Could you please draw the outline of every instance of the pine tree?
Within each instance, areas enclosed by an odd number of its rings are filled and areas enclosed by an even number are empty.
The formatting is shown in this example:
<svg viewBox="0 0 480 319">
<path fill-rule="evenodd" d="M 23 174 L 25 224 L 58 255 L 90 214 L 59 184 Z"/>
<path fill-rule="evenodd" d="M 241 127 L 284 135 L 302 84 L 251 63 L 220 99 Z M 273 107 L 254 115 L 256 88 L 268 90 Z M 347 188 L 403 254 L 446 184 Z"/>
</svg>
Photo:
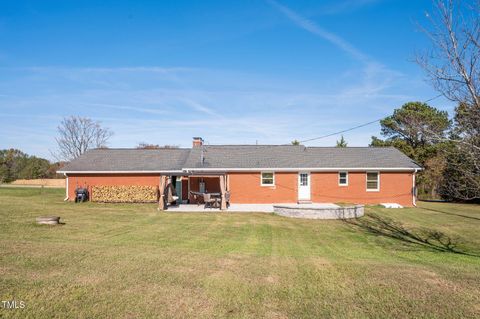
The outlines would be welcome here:
<svg viewBox="0 0 480 319">
<path fill-rule="evenodd" d="M 348 144 L 347 143 L 343 136 L 344 135 L 342 135 L 340 140 L 337 140 L 336 145 L 336 147 L 340 147 L 343 148 L 347 147 Z"/>
</svg>

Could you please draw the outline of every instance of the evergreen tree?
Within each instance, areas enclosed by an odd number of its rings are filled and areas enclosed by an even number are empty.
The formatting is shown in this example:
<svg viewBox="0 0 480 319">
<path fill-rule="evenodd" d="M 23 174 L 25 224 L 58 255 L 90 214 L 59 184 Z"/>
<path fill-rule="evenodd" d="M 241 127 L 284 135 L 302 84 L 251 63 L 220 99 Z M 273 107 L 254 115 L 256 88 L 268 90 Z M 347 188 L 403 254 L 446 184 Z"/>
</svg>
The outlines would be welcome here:
<svg viewBox="0 0 480 319">
<path fill-rule="evenodd" d="M 346 140 L 345 140 L 343 135 L 341 135 L 341 139 L 339 140 L 337 140 L 336 145 L 336 147 L 338 147 L 342 148 L 347 147 L 348 144 L 347 144 Z"/>
</svg>

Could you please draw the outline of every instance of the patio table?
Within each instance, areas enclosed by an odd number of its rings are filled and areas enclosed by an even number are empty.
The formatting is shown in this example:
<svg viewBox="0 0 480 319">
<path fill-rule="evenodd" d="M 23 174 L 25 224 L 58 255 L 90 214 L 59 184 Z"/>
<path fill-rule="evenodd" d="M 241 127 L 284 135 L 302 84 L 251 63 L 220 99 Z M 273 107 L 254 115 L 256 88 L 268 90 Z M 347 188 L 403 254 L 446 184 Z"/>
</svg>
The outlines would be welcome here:
<svg viewBox="0 0 480 319">
<path fill-rule="evenodd" d="M 190 191 L 190 194 L 193 195 L 196 200 L 198 199 L 196 198 L 199 197 L 203 197 L 204 194 L 210 194 L 211 197 L 217 198 L 221 198 L 221 193 L 217 192 L 207 193 L 203 193 L 194 191 Z M 215 208 L 219 208 L 220 206 L 220 201 L 216 201 L 213 207 Z M 197 207 L 199 204 L 199 202 L 197 201 Z"/>
</svg>

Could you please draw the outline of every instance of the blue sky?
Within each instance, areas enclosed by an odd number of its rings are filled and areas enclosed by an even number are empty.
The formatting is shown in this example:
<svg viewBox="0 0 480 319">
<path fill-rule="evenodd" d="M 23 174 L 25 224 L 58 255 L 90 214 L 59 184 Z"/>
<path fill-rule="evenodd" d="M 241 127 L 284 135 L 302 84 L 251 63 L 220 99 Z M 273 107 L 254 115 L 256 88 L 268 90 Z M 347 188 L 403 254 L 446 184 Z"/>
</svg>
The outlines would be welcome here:
<svg viewBox="0 0 480 319">
<path fill-rule="evenodd" d="M 417 25 L 427 23 L 426 12 L 432 12 L 431 0 L 252 1 L 18 1 L 0 2 L 0 148 L 16 147 L 32 154 L 51 158 L 50 151 L 55 149 L 56 128 L 63 116 L 78 115 L 91 117 L 114 131 L 109 147 L 133 147 L 139 142 L 191 146 L 191 136 L 202 136 L 210 144 L 264 143 L 287 143 L 294 139 L 303 140 L 337 131 L 389 115 L 397 107 L 408 101 L 428 99 L 438 94 L 428 85 L 420 68 L 412 61 L 415 51 L 426 49 L 429 43 Z M 350 146 L 368 145 L 371 135 L 379 135 L 379 125 L 375 124 L 344 134 Z M 430 104 L 451 112 L 452 104 L 440 98 Z M 335 145 L 336 136 L 306 144 L 324 146 Z"/>
</svg>

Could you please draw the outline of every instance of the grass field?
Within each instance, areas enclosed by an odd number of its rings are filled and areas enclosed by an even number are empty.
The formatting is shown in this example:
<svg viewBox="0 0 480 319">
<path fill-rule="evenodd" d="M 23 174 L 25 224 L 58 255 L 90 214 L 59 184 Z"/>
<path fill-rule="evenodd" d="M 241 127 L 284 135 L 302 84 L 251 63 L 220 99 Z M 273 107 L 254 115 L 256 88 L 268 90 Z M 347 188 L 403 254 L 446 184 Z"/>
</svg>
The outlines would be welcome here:
<svg viewBox="0 0 480 319">
<path fill-rule="evenodd" d="M 325 317 L 354 318 L 480 318 L 480 206 L 437 203 L 420 203 L 421 208 L 393 210 L 369 207 L 366 216 L 354 222 L 298 220 L 268 214 L 224 213 L 159 213 L 153 204 L 76 204 L 63 202 L 64 191 L 57 189 L 19 188 L 0 188 L 0 300 L 24 301 L 26 308 L 14 310 L 0 308 L 0 317 L 35 318 L 147 318 L 151 317 L 182 318 L 186 317 L 315 318 Z M 34 223 L 35 216 L 60 215 L 66 224 L 59 226 L 41 226 Z"/>
</svg>

